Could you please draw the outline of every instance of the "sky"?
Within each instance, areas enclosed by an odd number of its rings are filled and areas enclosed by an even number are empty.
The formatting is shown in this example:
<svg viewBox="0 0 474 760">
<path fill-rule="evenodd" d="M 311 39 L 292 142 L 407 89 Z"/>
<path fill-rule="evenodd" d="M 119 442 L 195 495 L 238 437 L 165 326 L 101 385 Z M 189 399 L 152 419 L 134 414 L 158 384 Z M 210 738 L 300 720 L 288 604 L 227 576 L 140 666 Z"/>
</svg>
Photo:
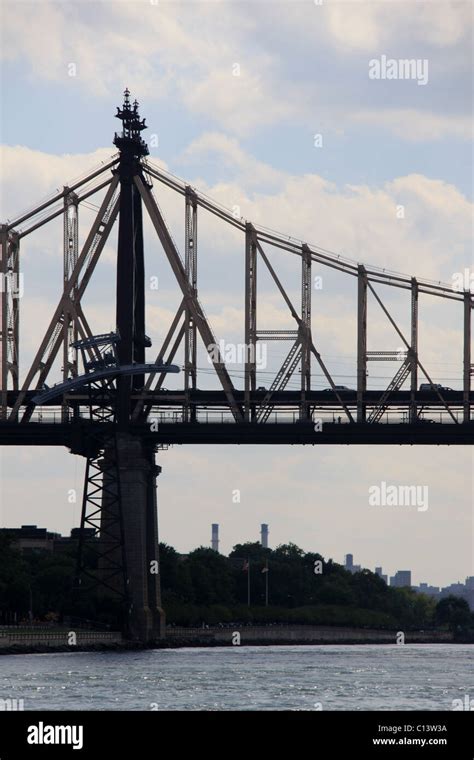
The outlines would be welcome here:
<svg viewBox="0 0 474 760">
<path fill-rule="evenodd" d="M 1 0 L 1 220 L 12 219 L 113 155 L 114 113 L 127 85 L 147 121 L 151 160 L 229 208 L 237 206 L 242 217 L 356 261 L 450 284 L 457 272 L 473 271 L 472 250 L 472 2 L 409 0 L 293 2 L 176 1 L 36 2 Z M 413 581 L 445 585 L 474 574 L 473 455 L 467 447 L 271 446 L 178 446 L 160 454 L 159 503 L 160 538 L 182 552 L 210 543 L 211 523 L 220 523 L 222 552 L 239 542 L 259 539 L 260 522 L 269 523 L 271 547 L 290 541 L 340 562 L 349 551 L 357 564 L 393 574 L 397 569 L 412 569 Z M 0 526 L 34 523 L 65 534 L 79 522 L 84 460 L 60 449 L 3 448 L 0 460 Z M 198 273 L 200 299 L 219 340 L 243 342 L 243 242 L 234 230 L 199 214 Z M 21 366 L 23 377 L 59 298 L 62 276 L 62 229 L 54 222 L 22 239 Z M 322 277 L 322 288 L 313 291 L 313 338 L 338 384 L 355 384 L 356 290 L 354 278 L 313 266 L 313 275 Z M 461 308 L 448 300 L 420 297 L 420 357 L 438 383 L 461 388 Z M 146 279 L 158 276 L 159 291 L 147 290 L 147 330 L 153 340 L 153 359 L 179 302 L 178 290 L 150 224 L 145 219 Z M 95 332 L 114 329 L 115 231 L 109 239 L 85 298 L 84 309 Z M 369 488 L 380 483 L 429 487 L 429 508 L 369 505 Z M 263 272 L 259 276 L 259 329 L 294 328 L 286 306 Z M 373 300 L 369 301 L 369 350 L 395 350 L 400 341 Z M 156 181 L 153 192 L 182 251 L 184 210 L 182 200 Z M 299 303 L 299 258 L 269 248 L 268 255 L 294 302 Z M 381 297 L 405 330 L 409 330 L 409 303 L 406 292 L 380 287 Z M 383 61 L 408 59 L 419 62 L 410 78 L 383 77 Z M 386 387 L 394 365 L 371 364 L 368 387 Z M 80 210 L 80 242 L 84 241 L 101 196 Z M 266 386 L 286 347 L 274 343 L 267 370 L 258 378 Z M 209 364 L 200 348 L 198 388 L 214 387 Z M 232 379 L 240 388 L 242 367 L 231 367 Z M 328 384 L 313 365 L 314 387 Z M 380 62 L 379 78 L 370 77 L 373 61 Z M 60 366 L 53 367 L 50 383 L 60 380 Z M 78 497 L 70 504 L 71 488 Z"/>
</svg>

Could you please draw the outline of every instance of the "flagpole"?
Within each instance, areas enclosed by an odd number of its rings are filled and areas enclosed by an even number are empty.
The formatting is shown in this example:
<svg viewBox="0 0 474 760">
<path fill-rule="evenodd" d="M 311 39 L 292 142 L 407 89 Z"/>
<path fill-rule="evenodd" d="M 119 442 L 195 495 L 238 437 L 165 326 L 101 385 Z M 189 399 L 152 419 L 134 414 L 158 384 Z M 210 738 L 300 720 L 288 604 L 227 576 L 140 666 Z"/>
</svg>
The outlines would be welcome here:
<svg viewBox="0 0 474 760">
<path fill-rule="evenodd" d="M 248 579 L 247 589 L 248 595 L 248 605 L 250 608 L 250 560 L 251 559 L 247 558 L 248 570 L 247 569 Z"/>
</svg>

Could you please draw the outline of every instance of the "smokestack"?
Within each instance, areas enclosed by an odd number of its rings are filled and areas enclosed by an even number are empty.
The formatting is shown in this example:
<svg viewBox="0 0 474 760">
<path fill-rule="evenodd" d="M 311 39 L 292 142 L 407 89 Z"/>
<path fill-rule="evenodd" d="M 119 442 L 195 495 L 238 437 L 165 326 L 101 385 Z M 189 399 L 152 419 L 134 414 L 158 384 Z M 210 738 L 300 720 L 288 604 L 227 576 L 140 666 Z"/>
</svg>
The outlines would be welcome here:
<svg viewBox="0 0 474 760">
<path fill-rule="evenodd" d="M 269 531 L 268 528 L 268 524 L 261 524 L 261 544 L 263 548 L 268 548 L 268 535 Z"/>
<path fill-rule="evenodd" d="M 212 525 L 211 547 L 214 551 L 218 552 L 219 550 L 219 524 L 212 524 Z"/>
</svg>

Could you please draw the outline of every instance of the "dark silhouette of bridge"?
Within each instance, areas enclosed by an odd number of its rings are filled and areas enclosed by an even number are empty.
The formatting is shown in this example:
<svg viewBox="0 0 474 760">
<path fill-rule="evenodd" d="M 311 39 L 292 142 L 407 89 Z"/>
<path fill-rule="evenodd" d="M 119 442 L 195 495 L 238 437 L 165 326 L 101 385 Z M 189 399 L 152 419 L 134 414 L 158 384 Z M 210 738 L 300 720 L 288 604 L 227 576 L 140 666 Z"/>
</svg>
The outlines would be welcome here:
<svg viewBox="0 0 474 760">
<path fill-rule="evenodd" d="M 124 626 L 130 637 L 147 640 L 163 634 L 164 617 L 160 597 L 156 495 L 156 451 L 170 444 L 196 443 L 307 444 L 468 444 L 473 442 L 471 336 L 472 292 L 363 265 L 247 222 L 153 164 L 141 134 L 146 126 L 126 89 L 123 107 L 116 110 L 123 127 L 113 141 L 118 150 L 110 161 L 25 214 L 0 227 L 2 289 L 0 317 L 0 445 L 64 446 L 87 459 L 82 511 L 81 534 L 75 592 L 88 593 L 97 586 L 122 600 L 126 615 Z M 242 270 L 245 286 L 243 387 L 235 388 L 222 349 L 198 298 L 198 213 L 209 213 L 242 233 Z M 20 240 L 60 215 L 63 219 L 64 239 L 63 292 L 34 358 L 20 383 L 20 302 L 17 289 L 20 276 Z M 311 328 L 312 263 L 333 269 L 354 280 L 357 293 L 356 389 L 338 386 L 317 346 Z M 451 390 L 439 384 L 422 363 L 418 334 L 418 295 L 457 303 L 462 313 L 462 389 Z M 143 206 L 149 216 L 181 293 L 181 302 L 153 363 L 144 356 L 152 343 L 146 334 L 143 226 Z M 118 216 L 118 234 L 115 332 L 95 336 L 83 310 L 81 301 Z M 265 267 L 286 305 L 293 329 L 258 329 L 257 266 Z M 153 195 L 153 180 L 184 196 L 185 250 L 182 258 Z M 266 246 L 291 253 L 301 272 L 301 301 L 293 304 L 270 260 Z M 392 327 L 400 349 L 367 351 L 369 297 L 378 305 L 379 313 Z M 258 386 L 258 346 L 279 340 L 290 346 L 268 387 Z M 410 296 L 410 332 L 405 335 L 380 295 L 378 285 L 407 290 Z M 102 202 L 81 250 L 78 241 L 79 205 L 102 190 Z M 368 361 L 394 361 L 395 370 L 389 384 L 378 390 L 367 389 Z M 198 389 L 197 338 L 205 347 L 220 389 Z M 45 384 L 58 357 L 62 359 L 62 380 L 49 387 Z M 312 365 L 317 365 L 327 384 L 326 391 L 312 388 Z M 165 390 L 163 384 L 168 373 L 178 374 L 183 381 L 179 390 Z M 93 572 L 85 561 L 89 535 L 98 561 Z M 184 353 L 179 365 L 173 363 L 180 350 Z M 289 388 L 290 379 L 297 378 L 298 388 Z"/>
</svg>

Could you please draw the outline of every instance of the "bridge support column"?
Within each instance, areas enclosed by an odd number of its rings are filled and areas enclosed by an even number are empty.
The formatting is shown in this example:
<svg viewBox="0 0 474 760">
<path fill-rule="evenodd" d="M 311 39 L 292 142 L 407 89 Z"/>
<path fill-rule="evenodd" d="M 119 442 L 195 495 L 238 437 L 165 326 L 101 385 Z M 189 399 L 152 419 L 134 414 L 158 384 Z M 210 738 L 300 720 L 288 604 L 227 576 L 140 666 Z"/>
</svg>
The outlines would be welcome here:
<svg viewBox="0 0 474 760">
<path fill-rule="evenodd" d="M 305 244 L 302 245 L 302 266 L 301 323 L 300 329 L 301 353 L 301 392 L 300 419 L 310 419 L 310 409 L 307 399 L 307 395 L 311 390 L 311 295 L 312 290 L 311 273 L 311 267 L 312 261 L 310 248 Z"/>
<path fill-rule="evenodd" d="M 0 230 L 0 354 L 1 358 L 0 377 L 0 418 L 6 419 L 8 415 L 7 394 L 10 376 L 12 390 L 18 390 L 19 372 L 19 299 L 22 294 L 19 265 L 19 238 L 18 233 L 1 225 Z"/>
<path fill-rule="evenodd" d="M 130 603 L 128 630 L 131 639 L 147 642 L 165 635 L 165 619 L 161 601 L 159 566 L 158 531 L 156 488 L 156 479 L 161 469 L 155 465 L 154 452 L 145 446 L 141 439 L 128 433 L 117 433 L 117 449 L 126 561 L 128 580 L 128 594 Z"/>
<path fill-rule="evenodd" d="M 418 284 L 416 279 L 412 277 L 411 284 L 411 340 L 410 363 L 410 422 L 414 424 L 417 420 L 418 412 L 416 398 L 418 382 Z"/>
<path fill-rule="evenodd" d="M 247 223 L 246 227 L 245 250 L 245 351 L 246 352 L 244 387 L 244 414 L 246 422 L 255 420 L 255 408 L 250 405 L 250 394 L 256 390 L 256 364 L 257 318 L 256 314 L 257 304 L 257 242 L 255 230 L 251 224 Z"/>
<path fill-rule="evenodd" d="M 367 276 L 365 268 L 361 265 L 358 266 L 358 299 L 357 322 L 357 422 L 362 423 L 366 421 L 366 407 L 364 403 L 364 398 L 367 386 Z"/>
<path fill-rule="evenodd" d="M 463 359 L 463 423 L 469 423 L 471 418 L 470 403 L 471 376 L 472 372 L 471 359 L 471 294 L 469 290 L 464 293 L 464 323 L 463 330 L 464 336 Z"/>
<path fill-rule="evenodd" d="M 195 406 L 191 407 L 190 402 L 190 391 L 195 391 L 197 382 L 197 330 L 194 316 L 186 299 L 185 316 L 185 345 L 184 372 L 185 393 L 184 420 L 187 422 L 196 420 Z M 186 278 L 193 295 L 197 297 L 197 200 L 195 192 L 187 185 L 185 199 L 185 262 Z"/>
</svg>

